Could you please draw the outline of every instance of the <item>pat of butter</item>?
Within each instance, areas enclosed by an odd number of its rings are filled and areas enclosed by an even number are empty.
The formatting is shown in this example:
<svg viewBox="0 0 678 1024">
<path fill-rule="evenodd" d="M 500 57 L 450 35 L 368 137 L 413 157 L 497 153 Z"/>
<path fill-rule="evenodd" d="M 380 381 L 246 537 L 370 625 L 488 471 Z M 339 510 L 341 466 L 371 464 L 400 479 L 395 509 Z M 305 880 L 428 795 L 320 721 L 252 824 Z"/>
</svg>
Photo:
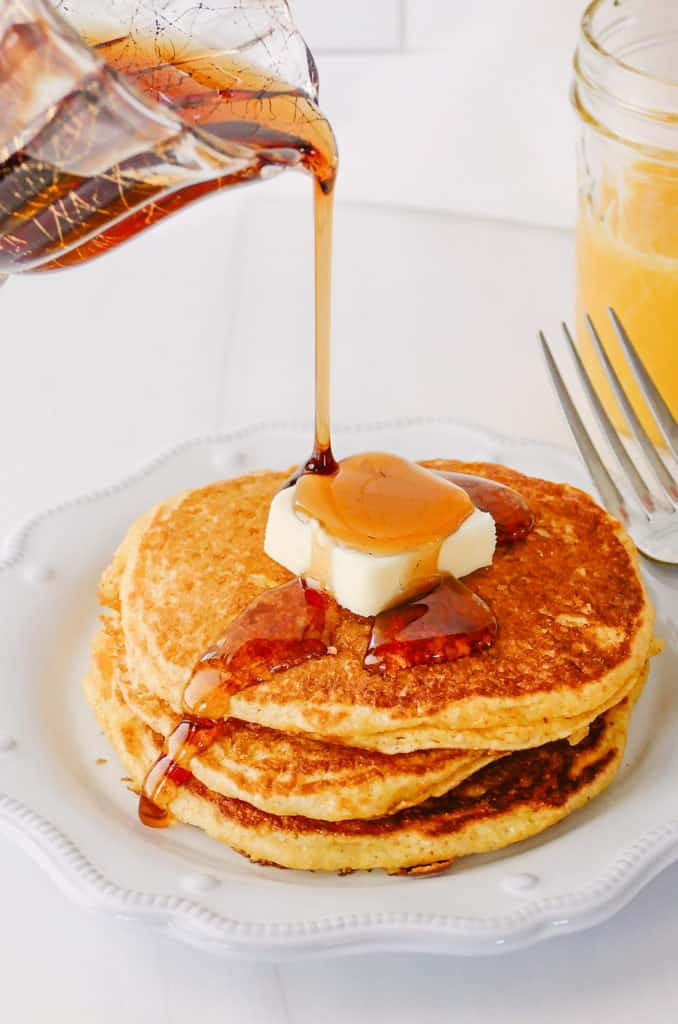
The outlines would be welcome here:
<svg viewBox="0 0 678 1024">
<path fill-rule="evenodd" d="M 296 575 L 303 577 L 330 593 L 340 605 L 360 616 L 369 617 L 397 604 L 411 594 L 414 581 L 431 576 L 431 571 L 462 577 L 480 568 L 491 564 L 496 544 L 495 524 L 490 514 L 476 509 L 461 525 L 442 542 L 438 552 L 437 565 L 429 566 L 430 554 L 425 547 L 390 555 L 377 555 L 353 549 L 339 543 L 326 533 L 317 521 L 302 515 L 295 510 L 295 485 L 276 494 L 271 504 L 266 530 L 264 548 L 267 555 Z"/>
</svg>

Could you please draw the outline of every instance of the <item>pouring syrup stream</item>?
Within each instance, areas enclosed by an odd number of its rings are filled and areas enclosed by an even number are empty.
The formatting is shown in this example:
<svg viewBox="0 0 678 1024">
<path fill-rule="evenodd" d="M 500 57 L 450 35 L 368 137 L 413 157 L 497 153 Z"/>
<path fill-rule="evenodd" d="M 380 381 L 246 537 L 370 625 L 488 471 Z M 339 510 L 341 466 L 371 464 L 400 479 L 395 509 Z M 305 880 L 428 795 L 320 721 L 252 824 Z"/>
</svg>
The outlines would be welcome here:
<svg viewBox="0 0 678 1024">
<path fill-rule="evenodd" d="M 220 739 L 233 694 L 310 659 L 327 656 L 339 616 L 334 600 L 297 579 L 261 595 L 229 625 L 221 639 L 200 658 L 183 695 L 184 716 L 166 741 L 163 753 L 147 774 L 139 800 L 139 819 L 149 827 L 164 827 L 172 821 L 170 807 L 180 788 L 191 781 L 190 762 Z M 365 502 L 365 473 L 345 471 L 343 477 L 332 451 L 330 412 L 330 338 L 333 206 L 337 159 L 332 131 L 316 109 L 325 127 L 320 133 L 316 123 L 312 140 L 286 135 L 285 144 L 299 149 L 303 165 L 314 175 L 315 265 L 315 419 L 313 453 L 293 479 L 315 477 L 319 487 L 311 490 L 326 506 L 338 487 L 356 511 L 351 528 L 355 538 L 363 537 L 393 499 L 395 486 L 398 505 L 421 508 L 422 492 L 439 496 L 440 482 L 419 468 L 381 452 L 364 458 L 375 460 L 368 473 L 371 498 Z M 458 581 L 433 579 L 424 596 L 420 591 L 400 608 L 377 616 L 364 663 L 368 671 L 380 673 L 451 659 L 484 649 L 492 643 L 498 629 L 490 609 Z M 448 481 L 457 485 L 442 497 L 453 506 L 449 514 L 461 522 L 471 507 L 460 475 Z M 490 487 L 496 508 L 516 515 L 515 501 L 506 502 Z M 503 539 L 510 541 L 520 535 L 512 518 Z M 474 481 L 474 499 L 484 494 L 481 480 Z M 237 127 L 228 126 L 228 138 L 237 137 Z M 265 122 L 255 128 L 267 140 Z M 270 81 L 266 91 L 266 103 L 270 105 Z M 235 102 L 232 89 L 228 103 Z"/>
<path fill-rule="evenodd" d="M 332 452 L 330 414 L 330 362 L 332 246 L 334 198 L 333 194 L 334 180 L 326 184 L 315 178 L 314 185 L 315 269 L 315 427 L 313 452 L 303 468 L 305 473 L 328 475 L 336 472 L 338 467 Z"/>
</svg>

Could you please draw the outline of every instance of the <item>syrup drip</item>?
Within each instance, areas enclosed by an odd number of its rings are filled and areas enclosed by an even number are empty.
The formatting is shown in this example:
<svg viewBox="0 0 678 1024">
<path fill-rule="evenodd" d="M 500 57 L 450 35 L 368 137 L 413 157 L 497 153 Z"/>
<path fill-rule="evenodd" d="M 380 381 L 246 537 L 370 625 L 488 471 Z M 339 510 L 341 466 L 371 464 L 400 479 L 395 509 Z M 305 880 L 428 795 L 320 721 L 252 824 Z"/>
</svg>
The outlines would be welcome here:
<svg viewBox="0 0 678 1024">
<path fill-rule="evenodd" d="M 316 441 L 312 454 L 304 465 L 297 470 L 287 482 L 285 486 L 290 486 L 295 483 L 304 474 L 329 475 L 334 474 L 338 468 L 338 464 L 335 459 L 330 446 L 326 448 L 321 448 Z"/>
<path fill-rule="evenodd" d="M 176 796 L 179 788 L 189 782 L 192 776 L 189 766 L 193 757 L 206 751 L 219 737 L 223 729 L 222 723 L 186 716 L 176 727 L 167 739 L 165 753 L 159 758 L 146 776 L 138 806 L 138 815 L 141 822 L 148 827 L 161 828 L 169 824 L 171 819 L 168 808 Z"/>
<path fill-rule="evenodd" d="M 152 768 L 145 779 L 139 803 L 139 818 L 146 826 L 163 827 L 171 822 L 169 807 L 177 792 L 177 788 L 190 780 L 189 763 L 196 754 L 203 753 L 220 737 L 223 719 L 228 718 L 231 695 L 305 661 L 324 656 L 331 642 L 338 618 L 337 606 L 330 597 L 309 587 L 299 578 L 261 594 L 232 622 L 218 642 L 208 649 L 198 662 L 184 693 L 185 716 L 167 740 L 165 751 Z"/>
<path fill-rule="evenodd" d="M 466 492 L 477 508 L 492 515 L 495 522 L 498 546 L 505 546 L 525 537 L 533 528 L 535 521 L 534 514 L 525 499 L 515 490 L 505 485 L 483 477 L 471 474 L 434 470 L 436 474 L 455 484 Z"/>
<path fill-rule="evenodd" d="M 221 719 L 228 716 L 231 696 L 239 691 L 267 680 L 273 675 L 308 660 L 325 656 L 338 620 L 337 606 L 331 597 L 308 586 L 298 578 L 285 584 L 261 594 L 231 623 L 220 640 L 201 657 L 185 690 L 183 700 L 186 711 L 201 718 Z"/>
<path fill-rule="evenodd" d="M 367 670 L 374 673 L 389 674 L 418 665 L 434 664 L 453 660 L 491 647 L 499 630 L 494 614 L 485 602 L 455 577 L 447 577 L 427 592 L 395 608 L 383 612 L 376 616 L 363 664 Z"/>
</svg>

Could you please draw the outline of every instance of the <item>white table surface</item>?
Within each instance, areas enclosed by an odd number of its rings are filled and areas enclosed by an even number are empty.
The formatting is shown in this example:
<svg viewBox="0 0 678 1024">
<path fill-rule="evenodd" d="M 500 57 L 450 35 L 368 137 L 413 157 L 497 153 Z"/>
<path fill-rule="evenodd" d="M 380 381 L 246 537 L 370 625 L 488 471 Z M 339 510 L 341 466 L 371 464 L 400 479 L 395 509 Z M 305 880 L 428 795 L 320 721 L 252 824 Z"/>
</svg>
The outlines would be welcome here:
<svg viewBox="0 0 678 1024">
<path fill-rule="evenodd" d="M 79 273 L 11 281 L 0 296 L 3 372 L 0 376 L 0 537 L 31 511 L 111 481 L 177 440 L 258 419 L 310 416 L 311 286 L 310 219 L 307 182 L 291 177 L 288 181 L 207 202 Z M 0 1020 L 13 1024 L 34 1021 L 173 1024 L 190 1020 L 267 1024 L 476 1022 L 662 1024 L 678 1020 L 678 866 L 668 870 L 612 921 L 595 929 L 501 957 L 458 960 L 379 956 L 277 968 L 228 964 L 126 924 L 102 920 L 71 904 L 22 853 L 0 838 Z M 525 436 L 570 443 L 535 351 L 535 330 L 542 325 L 555 334 L 560 316 L 572 314 L 572 235 L 563 227 L 529 227 L 513 221 L 566 225 L 573 170 L 562 158 L 566 113 L 558 124 L 544 129 L 541 169 L 521 147 L 522 131 L 508 153 L 506 133 L 481 157 L 474 180 L 464 154 L 448 151 L 452 193 L 440 176 L 429 198 L 414 168 L 417 200 L 399 208 L 415 190 L 398 174 L 381 209 L 363 202 L 374 197 L 365 156 L 356 158 L 337 212 L 334 377 L 335 413 L 341 421 L 421 414 L 452 415 Z M 364 153 L 368 135 L 360 117 L 349 119 L 350 97 L 336 115 L 345 150 Z M 370 73 L 388 91 L 398 71 L 369 60 Z M 502 174 L 487 171 L 493 157 L 505 158 Z M 434 80 L 434 58 L 424 72 Z M 548 137 L 558 140 L 555 160 Z"/>
</svg>

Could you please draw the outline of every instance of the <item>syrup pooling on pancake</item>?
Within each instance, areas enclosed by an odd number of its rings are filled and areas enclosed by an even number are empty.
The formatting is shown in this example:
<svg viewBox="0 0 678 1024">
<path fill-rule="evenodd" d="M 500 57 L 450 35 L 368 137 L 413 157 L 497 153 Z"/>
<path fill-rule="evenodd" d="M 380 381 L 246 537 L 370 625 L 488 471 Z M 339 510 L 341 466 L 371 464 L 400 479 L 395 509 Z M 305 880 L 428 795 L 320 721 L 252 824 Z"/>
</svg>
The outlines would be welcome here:
<svg viewBox="0 0 678 1024">
<path fill-rule="evenodd" d="M 221 638 L 201 656 L 184 693 L 184 708 L 189 714 L 215 719 L 228 717 L 231 695 L 249 686 L 255 685 L 278 673 L 310 659 L 323 657 L 330 646 L 337 620 L 336 604 L 329 596 L 309 587 L 300 579 L 295 580 L 260 595 L 229 625 Z"/>
<path fill-rule="evenodd" d="M 331 598 L 306 586 L 302 580 L 296 580 L 265 592 L 252 602 L 228 627 L 223 635 L 199 660 L 184 693 L 185 716 L 168 738 L 165 750 L 146 777 L 139 803 L 139 820 L 152 827 L 161 827 L 169 823 L 168 809 L 179 787 L 192 777 L 187 767 L 194 756 L 207 750 L 221 736 L 220 723 L 228 717 L 231 695 L 249 686 L 255 685 L 292 666 L 327 654 L 337 621 L 336 608 Z"/>
<path fill-rule="evenodd" d="M 512 488 L 491 479 L 471 474 L 439 470 L 434 470 L 436 474 L 455 484 L 464 490 L 477 508 L 492 515 L 496 528 L 497 546 L 503 546 L 524 538 L 534 527 L 535 519 L 534 514 L 523 496 Z"/>
<path fill-rule="evenodd" d="M 383 612 L 375 618 L 371 636 L 363 664 L 370 672 L 393 673 L 402 668 L 453 660 L 487 648 L 493 643 L 497 633 L 497 622 L 491 610 L 484 601 L 458 580 L 450 577 L 434 585 L 429 592 L 412 599 L 400 607 Z"/>
<path fill-rule="evenodd" d="M 428 469 L 399 457 L 385 453 L 369 453 L 350 457 L 337 464 L 309 469 L 308 464 L 299 474 L 292 477 L 286 486 L 296 483 L 295 507 L 320 523 L 333 536 L 352 547 L 372 553 L 395 553 L 409 547 L 441 539 L 459 527 L 475 507 L 492 515 L 495 523 L 498 544 L 506 544 L 524 538 L 534 526 L 534 515 L 528 503 L 517 491 L 498 482 L 472 474 Z M 435 477 L 442 478 L 454 487 L 441 489 L 435 486 Z"/>
<path fill-rule="evenodd" d="M 498 630 L 496 618 L 487 604 L 457 579 L 449 577 L 442 580 L 429 591 L 414 597 L 397 608 L 387 610 L 376 616 L 363 665 L 369 672 L 390 673 L 412 666 L 450 661 L 488 648 L 495 640 Z M 534 527 L 535 517 L 527 502 L 517 491 L 495 481 L 470 474 L 436 470 L 435 474 L 446 479 L 464 491 L 476 507 L 491 514 L 495 522 L 498 546 L 506 546 L 524 538 Z"/>
<path fill-rule="evenodd" d="M 452 481 L 443 483 L 440 476 L 395 455 L 378 452 L 353 456 L 343 460 L 332 473 L 304 473 L 296 484 L 295 509 L 319 522 L 329 535 L 349 547 L 371 554 L 394 554 L 434 542 L 441 544 L 445 537 L 456 530 L 473 512 L 474 505 L 466 492 Z"/>
</svg>

